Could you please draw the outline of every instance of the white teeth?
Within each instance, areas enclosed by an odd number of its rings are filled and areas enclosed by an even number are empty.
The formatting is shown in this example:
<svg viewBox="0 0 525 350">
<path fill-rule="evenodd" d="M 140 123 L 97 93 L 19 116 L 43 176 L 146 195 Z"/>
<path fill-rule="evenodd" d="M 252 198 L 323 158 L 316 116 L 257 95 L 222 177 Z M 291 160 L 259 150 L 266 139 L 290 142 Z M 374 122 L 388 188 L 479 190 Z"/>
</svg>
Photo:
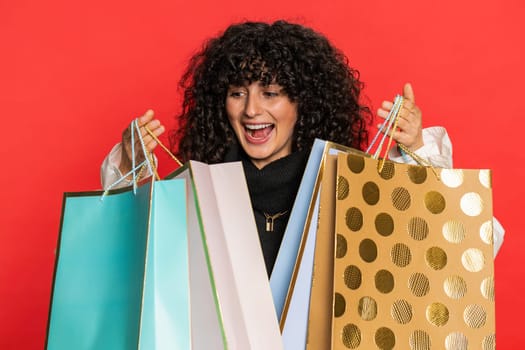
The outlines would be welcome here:
<svg viewBox="0 0 525 350">
<path fill-rule="evenodd" d="M 246 124 L 245 127 L 246 129 L 251 130 L 257 130 L 266 128 L 271 126 L 272 124 L 270 123 L 268 124 Z"/>
</svg>

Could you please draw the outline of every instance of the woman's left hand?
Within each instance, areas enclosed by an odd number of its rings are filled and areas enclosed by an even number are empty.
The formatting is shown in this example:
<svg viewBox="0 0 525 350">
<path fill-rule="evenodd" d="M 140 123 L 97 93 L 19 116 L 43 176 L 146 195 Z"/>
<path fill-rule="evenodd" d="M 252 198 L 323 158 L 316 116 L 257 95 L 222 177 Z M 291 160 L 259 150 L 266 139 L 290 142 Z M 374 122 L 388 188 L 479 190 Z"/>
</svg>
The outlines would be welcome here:
<svg viewBox="0 0 525 350">
<path fill-rule="evenodd" d="M 404 98 L 402 108 L 399 114 L 397 125 L 397 129 L 393 132 L 392 136 L 395 141 L 406 146 L 409 150 L 414 151 L 418 149 L 424 145 L 422 133 L 422 114 L 420 109 L 415 103 L 415 98 L 411 83 L 405 83 L 403 90 L 403 96 Z M 380 117 L 386 119 L 393 106 L 393 103 L 389 101 L 383 101 L 381 108 L 378 109 L 377 114 Z"/>
</svg>

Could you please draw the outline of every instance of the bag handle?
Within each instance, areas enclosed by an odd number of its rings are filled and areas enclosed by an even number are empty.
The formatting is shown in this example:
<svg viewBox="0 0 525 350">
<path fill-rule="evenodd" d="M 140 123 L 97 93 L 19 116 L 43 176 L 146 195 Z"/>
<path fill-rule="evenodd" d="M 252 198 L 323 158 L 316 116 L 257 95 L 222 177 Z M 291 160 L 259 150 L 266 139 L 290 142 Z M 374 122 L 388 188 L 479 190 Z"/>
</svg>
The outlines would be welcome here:
<svg viewBox="0 0 525 350">
<path fill-rule="evenodd" d="M 378 170 L 380 173 L 383 169 L 385 160 L 388 154 L 388 150 L 390 149 L 393 138 L 393 132 L 396 130 L 399 117 L 399 113 L 403 105 L 404 99 L 401 95 L 396 95 L 392 109 L 389 112 L 372 141 L 365 152 L 370 154 L 371 149 L 375 144 L 380 134 L 382 134 L 382 137 L 380 141 L 374 154 L 371 155 L 373 159 L 379 159 L 378 166 Z M 384 142 L 387 137 L 389 138 L 384 154 L 382 158 L 379 157 L 382 150 Z M 391 135 L 388 137 L 389 133 Z"/>
<path fill-rule="evenodd" d="M 405 158 L 407 155 L 411 157 L 419 165 L 431 168 L 432 171 L 436 177 L 438 181 L 441 181 L 440 175 L 438 173 L 436 169 L 431 162 L 421 157 L 415 153 L 410 150 L 406 146 L 402 144 L 398 144 L 397 146 L 403 158 Z"/>
<path fill-rule="evenodd" d="M 138 182 L 142 179 L 146 167 L 156 180 L 160 180 L 152 153 L 146 149 L 140 128 L 138 124 L 138 117 L 130 123 L 132 156 L 131 158 L 132 164 L 131 170 L 127 173 L 123 175 L 116 181 L 109 186 L 104 192 L 101 199 L 114 187 L 126 179 L 131 175 L 132 177 L 133 191 L 135 195 Z M 144 129 L 171 158 L 177 163 L 179 167 L 183 165 L 180 161 L 158 138 L 145 124 Z M 135 131 L 137 134 L 145 160 L 137 165 L 135 147 Z"/>
<path fill-rule="evenodd" d="M 146 126 L 144 126 L 144 127 L 146 131 L 158 144 L 178 165 L 179 167 L 183 166 L 182 162 L 160 141 L 156 135 L 154 135 L 152 131 Z"/>
<path fill-rule="evenodd" d="M 393 138 L 393 132 L 396 130 L 400 112 L 403 106 L 404 100 L 404 96 L 396 95 L 393 106 L 384 120 L 366 151 L 368 154 L 376 142 L 380 134 L 384 133 L 375 152 L 372 156 L 373 159 L 379 159 L 378 166 L 378 172 L 382 172 Z M 405 145 L 398 143 L 397 147 L 403 157 L 409 156 L 419 165 L 431 168 L 439 182 L 440 177 L 435 168 L 431 163 L 408 149 Z M 384 141 L 390 132 L 389 140 L 383 158 L 378 158 L 383 147 Z"/>
</svg>

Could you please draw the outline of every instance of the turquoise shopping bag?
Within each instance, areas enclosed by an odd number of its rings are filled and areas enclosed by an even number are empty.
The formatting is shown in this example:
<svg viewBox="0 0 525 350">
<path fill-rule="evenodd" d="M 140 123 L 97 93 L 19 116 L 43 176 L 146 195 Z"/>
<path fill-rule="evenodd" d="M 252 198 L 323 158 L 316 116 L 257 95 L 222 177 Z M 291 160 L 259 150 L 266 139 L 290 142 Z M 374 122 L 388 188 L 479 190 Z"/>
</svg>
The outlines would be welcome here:
<svg viewBox="0 0 525 350">
<path fill-rule="evenodd" d="M 138 188 L 135 195 L 131 189 L 110 193 L 101 201 L 102 192 L 68 193 L 64 195 L 62 218 L 51 302 L 46 345 L 48 349 L 177 349 L 191 349 L 190 330 L 188 252 L 185 179 L 173 179 L 148 183 Z"/>
</svg>

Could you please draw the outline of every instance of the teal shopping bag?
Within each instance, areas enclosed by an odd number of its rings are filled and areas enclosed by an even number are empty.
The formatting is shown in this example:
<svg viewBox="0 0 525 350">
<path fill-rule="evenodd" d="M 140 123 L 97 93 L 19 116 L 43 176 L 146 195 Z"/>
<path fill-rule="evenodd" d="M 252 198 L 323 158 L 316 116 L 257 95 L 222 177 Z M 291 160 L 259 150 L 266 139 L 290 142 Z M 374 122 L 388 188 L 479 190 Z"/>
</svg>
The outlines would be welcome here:
<svg viewBox="0 0 525 350">
<path fill-rule="evenodd" d="M 68 193 L 64 195 L 62 218 L 50 310 L 46 345 L 48 349 L 190 349 L 190 338 L 189 286 L 185 180 L 173 179 L 148 183 L 138 188 L 135 195 L 131 189 L 110 193 L 101 201 L 102 192 Z"/>
</svg>

